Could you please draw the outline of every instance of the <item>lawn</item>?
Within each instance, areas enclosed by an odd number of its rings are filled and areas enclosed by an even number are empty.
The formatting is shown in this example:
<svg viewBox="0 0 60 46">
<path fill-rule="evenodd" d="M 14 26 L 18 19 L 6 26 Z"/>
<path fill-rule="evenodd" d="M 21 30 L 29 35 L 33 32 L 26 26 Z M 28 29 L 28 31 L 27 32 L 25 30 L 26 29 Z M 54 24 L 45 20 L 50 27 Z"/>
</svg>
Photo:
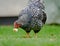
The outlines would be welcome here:
<svg viewBox="0 0 60 46">
<path fill-rule="evenodd" d="M 22 29 L 20 27 L 18 32 L 13 32 L 13 26 L 12 25 L 10 26 L 0 26 L 0 46 L 60 46 L 60 26 L 58 25 L 44 25 L 40 32 L 36 35 L 38 35 L 38 38 L 34 38 L 34 34 L 33 29 L 30 33 L 30 37 L 32 38 L 25 38 L 25 36 L 26 32 Z"/>
</svg>

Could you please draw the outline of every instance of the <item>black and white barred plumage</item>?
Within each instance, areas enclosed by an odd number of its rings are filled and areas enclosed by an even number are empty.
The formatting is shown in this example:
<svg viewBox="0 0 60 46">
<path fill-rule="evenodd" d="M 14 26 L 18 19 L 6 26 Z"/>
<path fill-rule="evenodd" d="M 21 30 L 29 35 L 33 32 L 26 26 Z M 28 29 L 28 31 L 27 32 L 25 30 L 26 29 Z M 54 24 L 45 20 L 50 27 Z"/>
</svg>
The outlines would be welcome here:
<svg viewBox="0 0 60 46">
<path fill-rule="evenodd" d="M 29 0 L 29 3 L 26 8 L 21 11 L 19 15 L 18 20 L 16 20 L 17 25 L 18 24 L 19 24 L 23 25 L 20 27 L 22 28 L 28 33 L 32 30 L 34 30 L 35 33 L 38 33 L 44 24 L 45 24 L 46 20 L 46 13 L 44 11 L 45 8 L 42 2 L 39 2 L 42 0 Z"/>
</svg>

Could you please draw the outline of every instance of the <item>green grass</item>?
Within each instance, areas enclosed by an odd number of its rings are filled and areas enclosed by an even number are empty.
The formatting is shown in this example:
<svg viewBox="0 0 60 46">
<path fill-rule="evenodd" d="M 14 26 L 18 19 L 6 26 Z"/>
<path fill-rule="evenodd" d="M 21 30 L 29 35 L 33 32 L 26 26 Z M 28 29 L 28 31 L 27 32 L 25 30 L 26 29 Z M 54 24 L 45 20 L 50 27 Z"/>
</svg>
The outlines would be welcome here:
<svg viewBox="0 0 60 46">
<path fill-rule="evenodd" d="M 13 32 L 13 26 L 0 26 L 0 46 L 60 46 L 60 26 L 54 25 L 47 25 L 43 26 L 43 27 L 39 33 L 37 34 L 38 36 L 38 38 L 34 38 L 34 32 L 32 30 L 30 33 L 31 38 L 24 38 L 24 37 L 26 33 L 23 29 L 19 28 L 19 31 L 17 32 Z"/>
</svg>

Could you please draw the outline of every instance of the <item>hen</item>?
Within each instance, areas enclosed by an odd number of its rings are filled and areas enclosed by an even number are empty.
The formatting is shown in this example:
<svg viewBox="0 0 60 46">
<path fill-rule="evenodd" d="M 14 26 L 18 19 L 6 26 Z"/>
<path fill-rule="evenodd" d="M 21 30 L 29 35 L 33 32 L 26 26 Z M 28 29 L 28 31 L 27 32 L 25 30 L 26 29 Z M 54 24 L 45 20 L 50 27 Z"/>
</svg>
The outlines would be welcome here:
<svg viewBox="0 0 60 46">
<path fill-rule="evenodd" d="M 31 30 L 33 30 L 35 34 L 35 37 L 37 37 L 37 33 L 41 30 L 42 26 L 45 24 L 46 20 L 47 16 L 46 18 L 46 13 L 44 11 L 45 8 L 42 2 L 40 1 L 42 0 L 29 0 L 29 2 L 26 8 L 21 11 L 18 17 L 18 21 L 17 19 L 14 23 L 14 31 L 15 31 L 19 28 L 21 28 L 25 30 L 27 34 L 27 37 L 31 37 L 30 36 L 29 34 Z"/>
</svg>

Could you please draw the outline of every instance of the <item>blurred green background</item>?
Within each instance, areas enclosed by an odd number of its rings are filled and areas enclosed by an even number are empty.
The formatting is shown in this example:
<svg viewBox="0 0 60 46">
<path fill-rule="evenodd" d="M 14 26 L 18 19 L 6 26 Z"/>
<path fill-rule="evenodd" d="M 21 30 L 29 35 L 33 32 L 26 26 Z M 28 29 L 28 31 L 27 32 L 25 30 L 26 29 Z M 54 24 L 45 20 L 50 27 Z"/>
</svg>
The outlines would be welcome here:
<svg viewBox="0 0 60 46">
<path fill-rule="evenodd" d="M 35 39 L 34 34 L 33 29 L 30 33 L 30 38 L 26 38 L 26 32 L 22 29 L 20 27 L 18 32 L 14 32 L 13 30 L 13 26 L 12 25 L 10 26 L 0 26 L 0 46 L 60 46 L 60 26 L 58 25 L 44 25 L 40 32 L 37 34 L 38 38 L 36 38 Z"/>
</svg>

